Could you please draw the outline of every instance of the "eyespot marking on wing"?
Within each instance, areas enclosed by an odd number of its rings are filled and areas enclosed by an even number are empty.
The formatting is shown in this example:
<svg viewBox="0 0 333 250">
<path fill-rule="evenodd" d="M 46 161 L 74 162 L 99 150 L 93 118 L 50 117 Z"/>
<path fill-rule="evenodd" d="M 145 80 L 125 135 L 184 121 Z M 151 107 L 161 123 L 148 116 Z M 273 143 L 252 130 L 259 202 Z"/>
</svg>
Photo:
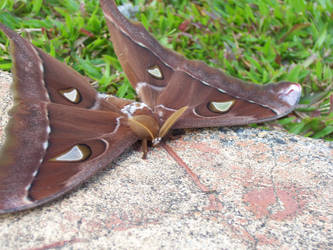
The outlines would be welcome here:
<svg viewBox="0 0 333 250">
<path fill-rule="evenodd" d="M 63 89 L 59 90 L 59 93 L 67 100 L 75 104 L 77 104 L 81 102 L 81 96 L 79 92 L 76 88 L 66 88 L 68 89 Z"/>
<path fill-rule="evenodd" d="M 229 101 L 225 102 L 212 102 L 208 103 L 208 109 L 213 112 L 218 113 L 223 113 L 228 112 L 234 103 L 234 101 Z"/>
<path fill-rule="evenodd" d="M 59 161 L 72 162 L 76 162 L 83 161 L 89 158 L 92 153 L 92 152 L 89 146 L 85 144 L 79 144 L 72 147 L 72 148 L 65 152 L 57 156 L 52 159 L 49 160 L 52 161 Z"/>
<path fill-rule="evenodd" d="M 159 80 L 162 80 L 164 77 L 162 72 L 159 66 L 158 65 L 154 65 L 156 66 L 153 66 L 147 69 L 147 72 L 153 77 Z"/>
</svg>

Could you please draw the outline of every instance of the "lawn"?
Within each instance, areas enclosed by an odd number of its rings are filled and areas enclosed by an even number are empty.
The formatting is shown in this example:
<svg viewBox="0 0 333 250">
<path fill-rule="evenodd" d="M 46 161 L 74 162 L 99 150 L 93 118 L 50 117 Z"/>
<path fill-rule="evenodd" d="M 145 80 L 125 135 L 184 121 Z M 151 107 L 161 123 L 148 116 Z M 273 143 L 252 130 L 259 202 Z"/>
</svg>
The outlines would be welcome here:
<svg viewBox="0 0 333 250">
<path fill-rule="evenodd" d="M 137 0 L 131 2 L 140 10 L 132 17 L 140 22 L 165 46 L 175 50 L 189 58 L 202 60 L 212 66 L 223 69 L 227 74 L 259 84 L 286 80 L 300 83 L 303 88 L 303 94 L 299 105 L 295 112 L 277 121 L 264 124 L 264 127 L 282 127 L 292 133 L 333 141 L 333 2 L 329 0 L 306 1 L 302 0 L 242 0 L 203 0 L 191 1 L 187 0 L 149 1 Z M 0 21 L 20 33 L 48 53 L 69 65 L 89 78 L 92 84 L 101 91 L 132 99 L 136 97 L 114 53 L 102 12 L 97 0 L 29 0 L 22 1 L 0 0 Z M 11 60 L 8 54 L 8 41 L 2 33 L 0 39 L 0 70 L 11 70 Z M 120 5 L 130 1 L 117 1 Z"/>
</svg>

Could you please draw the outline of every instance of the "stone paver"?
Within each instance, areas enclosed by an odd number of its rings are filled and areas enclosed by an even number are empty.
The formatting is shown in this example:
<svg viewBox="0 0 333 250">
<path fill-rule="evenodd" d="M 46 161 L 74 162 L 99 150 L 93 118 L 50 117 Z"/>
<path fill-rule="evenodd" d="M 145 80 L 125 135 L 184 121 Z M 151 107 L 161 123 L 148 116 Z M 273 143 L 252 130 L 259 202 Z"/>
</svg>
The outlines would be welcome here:
<svg viewBox="0 0 333 250">
<path fill-rule="evenodd" d="M 232 129 L 226 128 L 189 130 L 177 140 L 168 141 L 166 145 L 151 149 L 146 160 L 141 160 L 141 153 L 132 147 L 108 168 L 102 171 L 76 190 L 62 198 L 36 209 L 9 215 L 0 215 L 0 249 L 104 249 L 108 248 L 127 249 L 159 249 L 163 248 L 200 249 L 230 249 L 234 248 L 245 249 L 309 249 L 333 249 L 332 231 L 333 197 L 333 144 L 292 135 L 277 131 L 266 131 L 241 127 Z M 8 78 L 4 78 L 0 80 L 1 118 L 1 135 L 9 104 L 8 89 Z"/>
</svg>

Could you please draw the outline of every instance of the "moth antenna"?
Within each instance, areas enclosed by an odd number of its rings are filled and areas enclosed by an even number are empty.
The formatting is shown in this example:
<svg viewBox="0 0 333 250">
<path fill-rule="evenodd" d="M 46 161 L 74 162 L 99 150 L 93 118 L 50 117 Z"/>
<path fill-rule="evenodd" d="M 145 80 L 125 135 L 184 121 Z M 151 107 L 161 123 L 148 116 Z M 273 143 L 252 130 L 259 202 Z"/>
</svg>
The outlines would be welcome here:
<svg viewBox="0 0 333 250">
<path fill-rule="evenodd" d="M 169 117 L 168 118 L 164 123 L 160 129 L 159 134 L 159 138 L 163 138 L 171 128 L 178 120 L 184 113 L 188 108 L 188 106 L 184 106 L 176 111 Z"/>
</svg>

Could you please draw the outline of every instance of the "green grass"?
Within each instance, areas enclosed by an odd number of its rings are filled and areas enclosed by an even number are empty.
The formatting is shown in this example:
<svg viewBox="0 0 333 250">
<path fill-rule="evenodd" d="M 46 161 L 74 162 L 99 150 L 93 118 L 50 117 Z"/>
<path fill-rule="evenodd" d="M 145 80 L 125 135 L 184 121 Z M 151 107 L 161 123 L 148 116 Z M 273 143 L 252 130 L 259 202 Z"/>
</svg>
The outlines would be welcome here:
<svg viewBox="0 0 333 250">
<path fill-rule="evenodd" d="M 133 3 L 141 8 L 136 17 L 162 44 L 179 52 L 188 58 L 202 60 L 215 67 L 223 69 L 226 73 L 242 79 L 260 84 L 285 80 L 301 83 L 303 90 L 302 98 L 296 111 L 276 122 L 266 124 L 266 126 L 282 126 L 292 133 L 329 140 L 333 140 L 333 8 L 333 2 L 329 0 L 306 1 L 302 0 L 287 0 L 283 1 L 273 0 L 233 0 L 225 1 L 221 0 L 191 1 L 187 0 L 149 1 L 137 0 Z M 72 67 L 89 78 L 101 91 L 128 98 L 135 98 L 135 93 L 128 82 L 113 51 L 101 9 L 97 0 L 84 0 L 82 5 L 79 0 L 29 0 L 22 1 L 0 0 L 0 21 L 17 31 L 23 31 L 23 36 L 31 39 L 34 44 Z M 8 42 L 2 33 L 0 39 L 0 69 L 9 70 L 11 66 L 11 60 L 8 54 Z M 116 1 L 120 4 L 128 1 Z"/>
</svg>

